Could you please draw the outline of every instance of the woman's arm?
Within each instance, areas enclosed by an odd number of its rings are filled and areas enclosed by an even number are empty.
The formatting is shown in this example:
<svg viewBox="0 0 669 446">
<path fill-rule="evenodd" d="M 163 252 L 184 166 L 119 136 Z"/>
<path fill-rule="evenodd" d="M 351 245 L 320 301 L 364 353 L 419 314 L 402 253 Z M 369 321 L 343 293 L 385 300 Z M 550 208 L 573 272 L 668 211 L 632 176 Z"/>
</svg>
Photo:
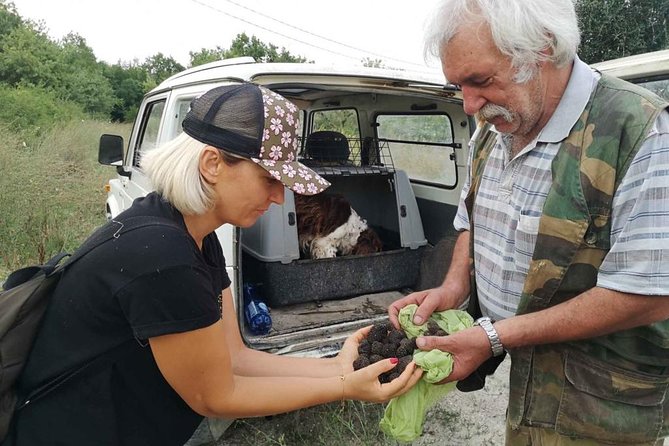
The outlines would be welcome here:
<svg viewBox="0 0 669 446">
<path fill-rule="evenodd" d="M 268 376 L 278 376 L 327 377 L 339 376 L 352 370 L 352 363 L 357 355 L 357 345 L 346 347 L 339 356 L 332 358 L 302 358 L 275 355 L 247 348 L 242 340 L 230 289 L 228 288 L 222 292 L 223 327 L 225 331 L 225 338 L 234 361 L 233 366 L 234 373 L 241 376 L 257 377 Z M 352 346 L 356 354 L 352 359 L 349 353 Z M 346 365 L 341 359 L 347 360 Z"/>
<path fill-rule="evenodd" d="M 357 371 L 342 374 L 327 361 L 320 368 L 315 360 L 267 355 L 255 356 L 246 351 L 237 332 L 230 348 L 225 336 L 232 336 L 230 328 L 225 328 L 222 320 L 208 327 L 183 333 L 160 336 L 149 339 L 153 355 L 162 374 L 171 386 L 193 410 L 205 416 L 230 417 L 260 416 L 294 410 L 318 404 L 345 399 L 355 399 L 378 402 L 386 401 L 405 392 L 417 382 L 422 372 L 411 363 L 400 377 L 387 384 L 379 384 L 378 375 L 395 367 L 391 360 L 383 360 Z M 264 376 L 245 376 L 237 371 L 258 372 L 260 368 L 247 362 L 254 357 L 261 358 L 262 365 L 265 369 Z M 230 292 L 224 298 L 224 312 L 232 313 Z M 314 362 L 322 377 L 315 377 L 313 371 L 305 370 Z M 356 336 L 363 336 L 359 331 Z"/>
</svg>

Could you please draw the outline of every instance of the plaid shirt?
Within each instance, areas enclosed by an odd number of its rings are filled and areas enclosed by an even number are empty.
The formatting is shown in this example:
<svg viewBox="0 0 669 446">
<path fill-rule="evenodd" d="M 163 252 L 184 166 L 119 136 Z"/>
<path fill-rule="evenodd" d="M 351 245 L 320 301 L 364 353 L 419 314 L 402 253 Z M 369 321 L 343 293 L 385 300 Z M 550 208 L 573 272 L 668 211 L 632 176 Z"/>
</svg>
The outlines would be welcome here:
<svg viewBox="0 0 669 446">
<path fill-rule="evenodd" d="M 512 159 L 504 138 L 500 133 L 485 166 L 474 210 L 475 218 L 474 254 L 478 295 L 483 313 L 497 320 L 515 315 L 534 248 L 544 201 L 551 186 L 551 163 L 563 140 L 581 115 L 600 76 L 580 60 L 576 60 L 568 86 L 552 117 L 537 138 Z M 619 291 L 655 295 L 669 295 L 669 180 L 669 114 L 665 111 L 659 117 L 633 161 L 614 197 L 612 215 L 611 248 L 599 271 L 598 286 Z M 468 176 L 463 188 L 460 205 L 454 223 L 456 230 L 469 230 L 469 219 L 463 201 L 471 183 Z"/>
</svg>

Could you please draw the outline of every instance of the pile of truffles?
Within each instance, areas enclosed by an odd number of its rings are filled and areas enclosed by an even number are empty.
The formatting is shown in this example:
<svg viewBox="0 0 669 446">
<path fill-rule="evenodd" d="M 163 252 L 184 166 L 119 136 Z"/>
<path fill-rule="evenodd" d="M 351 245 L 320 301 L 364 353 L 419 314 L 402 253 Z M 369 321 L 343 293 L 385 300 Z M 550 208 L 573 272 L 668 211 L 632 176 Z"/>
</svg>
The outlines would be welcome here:
<svg viewBox="0 0 669 446">
<path fill-rule="evenodd" d="M 387 358 L 398 358 L 399 362 L 396 367 L 387 372 L 380 375 L 378 380 L 382 383 L 387 383 L 398 377 L 412 360 L 414 351 L 416 348 L 415 338 L 410 340 L 403 331 L 395 328 L 388 322 L 374 324 L 370 331 L 368 337 L 361 342 L 358 349 L 359 356 L 353 363 L 354 370 L 358 370 L 371 364 Z M 434 321 L 428 321 L 427 328 L 423 336 L 445 336 L 446 332 L 441 329 Z"/>
</svg>

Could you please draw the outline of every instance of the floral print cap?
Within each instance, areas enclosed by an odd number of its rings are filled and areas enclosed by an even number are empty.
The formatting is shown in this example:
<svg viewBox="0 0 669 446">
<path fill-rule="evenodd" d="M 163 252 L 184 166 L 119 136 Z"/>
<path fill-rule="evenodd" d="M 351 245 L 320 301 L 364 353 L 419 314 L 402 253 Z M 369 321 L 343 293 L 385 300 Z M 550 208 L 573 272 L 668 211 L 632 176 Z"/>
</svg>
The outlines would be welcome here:
<svg viewBox="0 0 669 446">
<path fill-rule="evenodd" d="M 304 195 L 313 195 L 322 192 L 329 187 L 330 183 L 308 167 L 297 161 L 297 152 L 298 148 L 297 131 L 299 124 L 299 115 L 298 108 L 291 102 L 282 96 L 263 87 L 259 87 L 261 91 L 264 109 L 264 125 L 259 156 L 250 159 L 266 170 L 275 178 L 296 193 Z"/>
<path fill-rule="evenodd" d="M 263 87 L 250 83 L 238 83 L 225 85 L 213 88 L 191 101 L 191 107 L 182 123 L 183 131 L 195 139 L 229 153 L 249 159 L 268 171 L 271 175 L 298 194 L 313 195 L 323 191 L 331 184 L 310 169 L 297 161 L 298 140 L 297 135 L 299 112 L 294 104 L 282 96 Z"/>
</svg>

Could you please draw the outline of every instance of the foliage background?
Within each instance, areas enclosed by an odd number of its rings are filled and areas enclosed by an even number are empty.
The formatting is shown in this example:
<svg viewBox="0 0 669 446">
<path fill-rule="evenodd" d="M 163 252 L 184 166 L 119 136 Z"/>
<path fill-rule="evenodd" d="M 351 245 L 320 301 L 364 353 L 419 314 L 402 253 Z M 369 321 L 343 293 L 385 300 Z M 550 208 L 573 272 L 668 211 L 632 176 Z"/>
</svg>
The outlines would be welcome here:
<svg viewBox="0 0 669 446">
<path fill-rule="evenodd" d="M 38 262 L 62 249 L 71 249 L 103 219 L 104 183 L 111 176 L 109 170 L 96 164 L 96 140 L 102 132 L 128 135 L 143 95 L 168 77 L 185 69 L 224 58 L 251 56 L 261 62 L 312 62 L 303 57 L 244 33 L 240 34 L 227 46 L 223 43 L 215 48 L 203 48 L 191 50 L 189 66 L 183 66 L 167 55 L 158 52 L 142 61 L 120 61 L 114 65 L 99 61 L 82 36 L 73 32 L 56 41 L 48 36 L 46 23 L 38 23 L 22 18 L 9 0 L 0 0 L 0 153 L 0 255 L 0 281 L 9 270 L 22 265 Z M 583 35 L 580 53 L 583 60 L 590 63 L 669 47 L 669 0 L 578 0 L 577 7 Z M 365 66 L 383 67 L 384 60 L 368 58 L 360 61 Z M 339 120 L 343 127 L 351 116 L 332 114 L 322 119 Z"/>
<path fill-rule="evenodd" d="M 32 22 L 19 16 L 11 2 L 0 0 L 0 198 L 0 283 L 12 269 L 43 261 L 61 250 L 71 251 L 97 226 L 104 222 L 105 183 L 112 175 L 111 168 L 97 164 L 97 141 L 103 132 L 127 136 L 143 95 L 168 77 L 184 69 L 220 59 L 247 55 L 264 62 L 309 62 L 304 58 L 245 34 L 239 35 L 229 44 L 191 51 L 189 66 L 182 66 L 169 56 L 158 53 L 142 61 L 124 61 L 114 64 L 100 63 L 83 37 L 73 33 L 54 41 L 46 35 L 46 24 Z M 344 405 L 333 404 L 274 417 L 238 420 L 226 434 L 222 444 L 265 445 L 323 444 L 358 445 L 395 445 L 383 437 L 375 427 L 382 414 L 382 406 L 348 402 Z M 580 0 L 578 8 L 583 34 L 580 54 L 582 59 L 590 63 L 669 47 L 668 24 L 668 0 Z M 502 409 L 480 414 L 480 407 L 490 407 L 507 399 L 498 386 L 487 385 L 485 391 L 464 396 L 457 412 L 452 400 L 428 414 L 428 424 L 434 432 L 426 432 L 420 444 L 501 444 L 504 422 Z M 351 116 L 329 115 L 326 119 L 337 120 L 345 127 Z M 382 67 L 383 60 L 366 58 L 362 65 Z M 471 423 L 477 417 L 484 417 L 483 422 Z M 487 399 L 476 402 L 482 393 Z M 325 129 L 333 124 L 323 122 Z"/>
<path fill-rule="evenodd" d="M 8 116 L 31 115 L 20 110 L 15 100 L 41 103 L 45 101 L 51 106 L 65 109 L 55 117 L 60 120 L 69 116 L 76 117 L 83 113 L 91 117 L 118 122 L 133 121 L 142 95 L 170 76 L 185 69 L 224 58 L 250 56 L 261 62 L 310 62 L 305 58 L 244 33 L 240 34 L 227 46 L 222 43 L 214 48 L 203 48 L 191 50 L 189 65 L 184 67 L 171 57 L 158 52 L 142 61 L 121 61 L 114 65 L 99 61 L 82 36 L 73 32 L 58 40 L 51 39 L 47 34 L 47 24 L 33 22 L 20 17 L 13 4 L 7 0 L 0 0 L 0 87 L 7 89 L 22 89 L 3 112 L 2 121 Z M 577 7 L 582 31 L 581 58 L 589 63 L 661 49 L 669 47 L 669 0 L 578 0 Z M 360 62 L 367 66 L 384 66 L 384 60 L 367 58 Z M 26 125 L 44 128 L 44 116 L 38 116 Z M 25 121 L 21 118 L 10 124 L 12 128 L 22 127 Z M 35 101 L 28 98 L 33 94 L 39 96 Z M 4 90 L 3 95 L 13 96 Z"/>
<path fill-rule="evenodd" d="M 587 63 L 594 63 L 611 59 L 669 48 L 669 1 L 665 0 L 578 0 L 577 7 L 581 31 L 581 43 L 579 53 L 581 59 Z"/>
</svg>

